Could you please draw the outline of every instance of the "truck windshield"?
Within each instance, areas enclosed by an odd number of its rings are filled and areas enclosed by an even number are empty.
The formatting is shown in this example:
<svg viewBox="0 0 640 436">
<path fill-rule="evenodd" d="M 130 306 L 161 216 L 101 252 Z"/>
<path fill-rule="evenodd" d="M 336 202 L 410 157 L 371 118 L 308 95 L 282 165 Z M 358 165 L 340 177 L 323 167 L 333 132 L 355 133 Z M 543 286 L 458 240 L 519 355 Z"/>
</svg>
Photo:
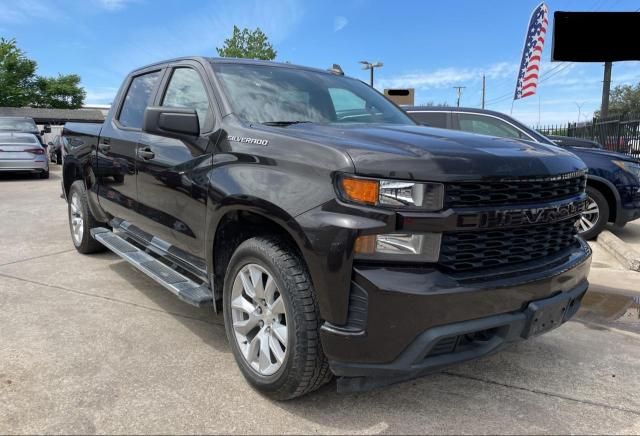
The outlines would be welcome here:
<svg viewBox="0 0 640 436">
<path fill-rule="evenodd" d="M 259 123 L 280 126 L 302 123 L 377 123 L 415 125 L 410 118 L 385 98 L 367 85 L 357 80 L 342 76 L 290 67 L 261 65 L 214 63 L 213 67 L 222 85 L 235 114 L 250 123 Z"/>
<path fill-rule="evenodd" d="M 38 131 L 38 129 L 33 120 L 16 118 L 4 118 L 0 117 L 0 130 L 11 131 L 31 132 Z"/>
</svg>

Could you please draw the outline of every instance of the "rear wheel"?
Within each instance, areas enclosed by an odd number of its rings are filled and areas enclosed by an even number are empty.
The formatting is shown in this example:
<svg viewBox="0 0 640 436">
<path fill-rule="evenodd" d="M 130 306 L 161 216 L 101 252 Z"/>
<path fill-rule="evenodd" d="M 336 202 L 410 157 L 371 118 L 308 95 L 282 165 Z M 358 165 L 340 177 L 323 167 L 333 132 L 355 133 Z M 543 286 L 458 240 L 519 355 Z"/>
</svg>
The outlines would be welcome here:
<svg viewBox="0 0 640 436">
<path fill-rule="evenodd" d="M 610 212 L 608 203 L 602 192 L 591 186 L 587 186 L 586 190 L 588 197 L 586 207 L 576 224 L 578 231 L 583 238 L 588 240 L 596 237 L 604 228 L 609 220 Z"/>
<path fill-rule="evenodd" d="M 68 213 L 71 236 L 75 247 L 80 253 L 87 254 L 105 250 L 105 247 L 93 238 L 90 233 L 90 229 L 100 227 L 100 223 L 95 220 L 88 207 L 86 189 L 83 180 L 77 180 L 71 185 L 68 195 Z"/>
<path fill-rule="evenodd" d="M 253 387 L 274 399 L 285 400 L 303 395 L 320 387 L 331 378 L 327 360 L 322 350 L 319 336 L 320 318 L 314 291 L 304 264 L 300 258 L 288 245 L 278 238 L 256 237 L 243 242 L 232 256 L 225 277 L 223 302 L 226 332 L 235 358 L 244 376 Z"/>
<path fill-rule="evenodd" d="M 40 173 L 39 175 L 40 179 L 49 179 L 50 175 L 49 169 L 47 169 L 47 170 Z"/>
</svg>

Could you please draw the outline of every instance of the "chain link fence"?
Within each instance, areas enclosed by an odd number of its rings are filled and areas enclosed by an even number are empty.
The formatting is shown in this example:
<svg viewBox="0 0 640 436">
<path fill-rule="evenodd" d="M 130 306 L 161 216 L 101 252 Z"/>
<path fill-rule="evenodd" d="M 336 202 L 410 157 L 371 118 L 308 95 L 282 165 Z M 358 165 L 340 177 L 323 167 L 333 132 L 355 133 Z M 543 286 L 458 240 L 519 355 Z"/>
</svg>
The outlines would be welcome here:
<svg viewBox="0 0 640 436">
<path fill-rule="evenodd" d="M 640 159 L 640 114 L 629 114 L 624 116 L 601 118 L 594 118 L 587 122 L 571 123 L 555 125 L 543 125 L 536 128 L 540 133 L 547 135 L 558 135 L 593 140 L 599 143 L 606 149 L 630 155 Z"/>
</svg>

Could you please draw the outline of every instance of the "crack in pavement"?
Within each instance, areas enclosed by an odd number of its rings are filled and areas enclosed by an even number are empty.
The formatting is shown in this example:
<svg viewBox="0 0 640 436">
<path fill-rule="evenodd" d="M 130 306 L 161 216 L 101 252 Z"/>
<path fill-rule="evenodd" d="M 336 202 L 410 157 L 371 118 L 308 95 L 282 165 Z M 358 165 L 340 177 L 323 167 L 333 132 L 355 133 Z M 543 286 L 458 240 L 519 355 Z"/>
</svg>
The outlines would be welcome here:
<svg viewBox="0 0 640 436">
<path fill-rule="evenodd" d="M 633 414 L 640 417 L 640 411 L 618 406 L 573 397 L 561 394 L 543 391 L 538 389 L 512 385 L 494 380 L 486 379 L 448 371 L 443 371 L 442 374 L 449 376 L 472 380 L 488 384 L 504 387 L 510 389 L 514 389 L 536 394 L 562 399 L 579 403 L 618 411 Z"/>
<path fill-rule="evenodd" d="M 114 303 L 127 305 L 141 309 L 165 314 L 169 314 L 174 316 L 201 322 L 211 325 L 217 326 L 221 326 L 222 324 L 211 322 L 195 317 L 174 312 L 150 307 L 136 303 L 116 298 L 98 295 L 62 286 L 50 284 L 33 280 L 23 278 L 0 272 L 0 277 L 4 277 L 37 285 L 51 288 L 92 298 L 101 299 Z"/>
<path fill-rule="evenodd" d="M 56 255 L 63 254 L 65 253 L 74 251 L 74 249 L 69 249 L 61 251 L 47 254 L 46 254 L 35 256 L 29 258 L 12 261 L 8 262 L 9 263 L 0 264 L 0 267 L 2 267 L 28 261 Z"/>
</svg>

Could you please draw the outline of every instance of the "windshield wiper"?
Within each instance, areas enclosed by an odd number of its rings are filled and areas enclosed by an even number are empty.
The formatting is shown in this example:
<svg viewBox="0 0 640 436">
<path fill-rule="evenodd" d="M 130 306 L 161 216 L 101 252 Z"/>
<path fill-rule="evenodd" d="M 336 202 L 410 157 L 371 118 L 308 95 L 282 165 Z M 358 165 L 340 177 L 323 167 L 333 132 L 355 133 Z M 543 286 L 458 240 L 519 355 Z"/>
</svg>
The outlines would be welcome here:
<svg viewBox="0 0 640 436">
<path fill-rule="evenodd" d="M 261 124 L 269 126 L 282 126 L 284 127 L 296 124 L 308 123 L 312 123 L 312 121 L 294 120 L 290 121 L 270 121 L 259 123 Z"/>
</svg>

